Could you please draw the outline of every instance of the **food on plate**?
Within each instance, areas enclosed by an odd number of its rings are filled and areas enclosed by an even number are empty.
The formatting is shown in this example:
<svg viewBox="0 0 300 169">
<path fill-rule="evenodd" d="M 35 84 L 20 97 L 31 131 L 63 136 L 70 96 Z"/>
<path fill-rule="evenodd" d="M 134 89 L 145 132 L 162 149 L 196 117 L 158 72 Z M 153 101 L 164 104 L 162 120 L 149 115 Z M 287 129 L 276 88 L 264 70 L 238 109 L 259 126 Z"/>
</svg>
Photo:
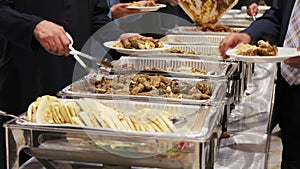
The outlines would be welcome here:
<svg viewBox="0 0 300 169">
<path fill-rule="evenodd" d="M 69 89 L 76 92 L 87 92 L 101 94 L 122 94 L 127 95 L 150 96 L 155 96 L 171 98 L 179 98 L 190 99 L 205 100 L 210 98 L 212 91 L 210 87 L 208 86 L 207 81 L 192 82 L 187 82 L 179 81 L 175 79 L 171 79 L 162 75 L 158 75 L 138 74 L 134 75 L 133 74 L 129 75 L 120 75 L 113 77 L 102 76 L 101 78 L 95 77 L 89 78 L 82 82 L 84 84 L 79 86 L 74 85 Z"/>
<path fill-rule="evenodd" d="M 207 23 L 216 23 L 223 15 L 227 10 L 232 8 L 238 1 L 239 0 L 219 0 L 215 1 L 211 0 L 179 0 L 179 4 L 181 7 L 194 22 L 201 26 Z"/>
<path fill-rule="evenodd" d="M 117 48 L 134 49 L 139 49 L 143 50 L 150 49 L 159 48 L 163 48 L 164 46 L 162 42 L 160 40 L 156 39 L 152 39 L 148 37 L 133 37 L 129 38 L 123 39 L 117 42 L 112 46 Z"/>
<path fill-rule="evenodd" d="M 175 132 L 176 128 L 169 118 L 173 116 L 172 113 L 166 111 L 146 108 L 139 110 L 135 112 L 129 112 L 125 113 L 117 110 L 94 99 L 88 98 L 83 98 L 76 100 L 60 100 L 53 96 L 46 95 L 36 99 L 29 107 L 27 113 L 29 120 L 40 124 L 70 124 L 80 126 L 98 127 L 107 128 L 117 129 L 122 130 L 132 130 L 150 132 Z"/>
<path fill-rule="evenodd" d="M 132 7 L 130 6 L 135 7 L 146 7 L 159 6 L 159 4 L 158 4 L 154 1 L 135 1 L 133 2 L 128 6 Z"/>
<path fill-rule="evenodd" d="M 242 44 L 238 46 L 236 52 L 234 52 L 238 55 L 251 56 L 276 56 L 278 52 L 278 50 L 277 46 L 273 45 L 274 46 L 270 45 L 268 41 L 260 40 L 258 42 L 258 46 L 254 45 L 246 44 Z"/>
</svg>

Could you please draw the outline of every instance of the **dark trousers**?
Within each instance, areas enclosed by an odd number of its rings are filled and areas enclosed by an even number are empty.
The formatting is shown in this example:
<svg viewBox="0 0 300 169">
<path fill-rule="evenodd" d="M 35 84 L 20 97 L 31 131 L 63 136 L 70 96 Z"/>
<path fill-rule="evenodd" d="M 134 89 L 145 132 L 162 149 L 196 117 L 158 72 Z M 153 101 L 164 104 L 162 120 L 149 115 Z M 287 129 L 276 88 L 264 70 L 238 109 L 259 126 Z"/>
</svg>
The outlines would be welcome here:
<svg viewBox="0 0 300 169">
<path fill-rule="evenodd" d="M 281 75 L 279 70 L 277 76 L 276 91 L 275 96 L 274 111 L 273 118 L 278 119 L 281 130 L 281 137 L 283 146 L 282 159 L 282 168 L 287 169 L 300 169 L 300 144 L 299 146 L 300 140 L 300 131 L 299 133 L 300 125 L 300 85 L 294 85 L 290 86 Z"/>
</svg>

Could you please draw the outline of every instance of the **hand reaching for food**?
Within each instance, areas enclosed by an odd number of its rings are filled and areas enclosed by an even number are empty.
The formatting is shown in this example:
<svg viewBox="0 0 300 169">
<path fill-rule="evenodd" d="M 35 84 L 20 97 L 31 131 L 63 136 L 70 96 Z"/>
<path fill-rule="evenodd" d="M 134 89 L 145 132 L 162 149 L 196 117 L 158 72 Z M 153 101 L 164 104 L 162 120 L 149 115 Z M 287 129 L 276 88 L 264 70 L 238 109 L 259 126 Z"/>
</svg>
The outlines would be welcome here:
<svg viewBox="0 0 300 169">
<path fill-rule="evenodd" d="M 253 3 L 249 5 L 247 9 L 247 14 L 250 16 L 256 16 L 258 13 L 258 5 L 255 3 Z"/>
<path fill-rule="evenodd" d="M 294 68 L 296 68 L 300 69 L 300 53 L 299 56 L 290 58 L 285 60 L 284 63 Z M 300 51 L 300 45 L 297 49 L 297 51 Z"/>
<path fill-rule="evenodd" d="M 150 40 L 154 39 L 151 37 L 147 37 L 143 36 L 138 33 L 125 33 L 121 35 L 120 35 L 118 39 L 118 40 L 122 40 L 136 37 L 139 38 L 146 38 Z"/>
<path fill-rule="evenodd" d="M 251 42 L 251 36 L 245 33 L 231 33 L 224 38 L 219 45 L 219 49 L 221 54 L 224 59 L 227 59 L 228 57 L 225 53 L 229 48 L 233 48 L 240 44 L 244 44 L 243 43 L 247 44 Z"/>
</svg>

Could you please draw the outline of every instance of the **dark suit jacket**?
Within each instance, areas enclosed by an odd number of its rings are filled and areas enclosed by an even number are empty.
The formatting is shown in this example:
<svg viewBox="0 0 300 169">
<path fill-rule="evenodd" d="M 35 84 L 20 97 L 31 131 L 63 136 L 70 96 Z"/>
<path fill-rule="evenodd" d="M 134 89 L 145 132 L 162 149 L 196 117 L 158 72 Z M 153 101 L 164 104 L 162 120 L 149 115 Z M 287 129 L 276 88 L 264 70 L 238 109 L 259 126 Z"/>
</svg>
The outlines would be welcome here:
<svg viewBox="0 0 300 169">
<path fill-rule="evenodd" d="M 0 97 L 0 109 L 13 114 L 18 114 L 24 112 L 32 101 L 34 101 L 38 96 L 46 94 L 56 95 L 56 93 L 64 87 L 72 83 L 73 74 L 75 78 L 80 77 L 84 70 L 77 70 L 82 67 L 75 68 L 75 61 L 72 57 L 54 56 L 45 51 L 42 46 L 38 43 L 33 34 L 33 30 L 38 23 L 43 20 L 48 20 L 63 26 L 68 33 L 70 33 L 74 40 L 74 47 L 80 50 L 91 35 L 102 26 L 110 21 L 107 15 L 109 9 L 105 0 L 12 0 L 0 0 Z M 3 120 L 0 116 L 0 169 L 4 168 L 5 156 L 4 131 L 2 127 Z"/>
<path fill-rule="evenodd" d="M 249 28 L 244 31 L 245 32 L 251 35 L 252 39 L 255 44 L 259 39 L 270 40 L 270 42 L 279 46 L 282 46 L 284 41 L 289 21 L 290 16 L 292 11 L 295 0 L 290 0 L 286 1 L 280 0 L 272 0 L 274 1 L 272 6 L 269 11 L 268 9 L 264 15 L 251 24 Z"/>
<path fill-rule="evenodd" d="M 296 160 L 300 161 L 300 149 L 299 145 L 300 139 L 300 131 L 299 133 L 300 125 L 299 121 L 300 117 L 299 107 L 300 93 L 300 85 L 295 85 L 289 86 L 287 82 L 282 78 L 280 71 L 280 66 L 277 75 L 277 79 L 275 97 L 274 110 L 275 120 L 277 117 L 282 132 L 283 152 L 283 160 Z M 262 17 L 258 19 L 247 29 L 243 32 L 250 34 L 252 38 L 254 43 L 261 39 L 267 40 L 271 40 L 271 44 L 272 43 L 279 46 L 283 45 L 286 34 L 288 27 L 289 21 L 294 4 L 296 0 L 273 0 L 272 8 L 265 13 Z"/>
<path fill-rule="evenodd" d="M 54 56 L 46 52 L 40 44 L 38 43 L 33 34 L 33 30 L 38 23 L 43 20 L 48 20 L 63 26 L 66 31 L 70 33 L 74 40 L 74 48 L 81 49 L 91 35 L 102 26 L 111 20 L 107 17 L 108 9 L 106 1 L 102 0 L 25 0 L 0 0 L 0 39 L 2 39 L 0 49 L 2 49 L 0 60 L 0 109 L 17 114 L 25 111 L 30 102 L 34 101 L 36 97 L 45 94 L 55 95 L 61 89 L 72 82 L 74 67 L 76 62 L 72 57 Z M 82 74 L 75 72 L 76 79 Z"/>
</svg>

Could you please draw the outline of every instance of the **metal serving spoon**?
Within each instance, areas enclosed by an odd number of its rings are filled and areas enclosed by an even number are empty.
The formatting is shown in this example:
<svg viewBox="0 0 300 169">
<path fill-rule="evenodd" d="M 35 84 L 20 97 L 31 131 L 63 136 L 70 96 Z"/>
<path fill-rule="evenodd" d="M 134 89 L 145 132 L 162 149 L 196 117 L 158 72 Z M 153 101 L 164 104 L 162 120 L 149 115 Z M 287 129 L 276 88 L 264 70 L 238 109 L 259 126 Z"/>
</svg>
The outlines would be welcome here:
<svg viewBox="0 0 300 169">
<path fill-rule="evenodd" d="M 186 123 L 187 121 L 188 123 L 188 119 L 194 116 L 200 112 L 198 111 L 195 112 L 190 114 L 186 116 L 172 116 L 168 118 L 175 126 Z"/>
</svg>

